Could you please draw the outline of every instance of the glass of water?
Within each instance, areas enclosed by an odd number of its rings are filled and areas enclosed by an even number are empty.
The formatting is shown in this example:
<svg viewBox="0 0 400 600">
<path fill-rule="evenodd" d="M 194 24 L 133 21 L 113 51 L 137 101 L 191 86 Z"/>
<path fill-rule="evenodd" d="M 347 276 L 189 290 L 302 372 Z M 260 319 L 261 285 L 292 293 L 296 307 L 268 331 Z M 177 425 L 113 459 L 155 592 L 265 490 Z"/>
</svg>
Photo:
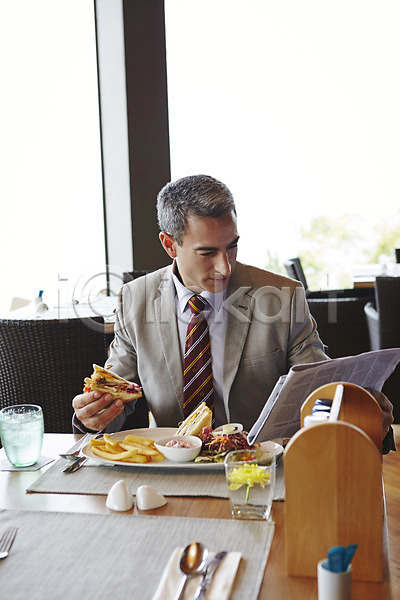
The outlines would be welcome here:
<svg viewBox="0 0 400 600">
<path fill-rule="evenodd" d="M 276 459 L 274 454 L 261 450 L 241 450 L 229 452 L 225 459 L 225 470 L 232 516 L 237 519 L 259 519 L 268 520 L 270 516 L 275 486 Z"/>
<path fill-rule="evenodd" d="M 37 405 L 23 404 L 3 408 L 0 412 L 0 436 L 8 459 L 14 466 L 21 467 L 25 467 L 35 464 L 40 456 L 42 448 L 44 428 L 43 412 L 41 407 Z"/>
</svg>

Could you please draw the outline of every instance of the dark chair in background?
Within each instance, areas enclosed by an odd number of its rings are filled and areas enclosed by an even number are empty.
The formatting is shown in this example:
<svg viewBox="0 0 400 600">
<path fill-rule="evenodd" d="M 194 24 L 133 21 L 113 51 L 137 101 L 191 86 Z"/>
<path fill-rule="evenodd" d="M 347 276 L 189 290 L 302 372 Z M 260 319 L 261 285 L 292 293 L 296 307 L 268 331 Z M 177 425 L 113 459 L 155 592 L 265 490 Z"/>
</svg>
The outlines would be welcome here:
<svg viewBox="0 0 400 600">
<path fill-rule="evenodd" d="M 374 298 L 374 293 L 373 288 L 346 288 L 323 290 L 310 290 L 302 265 L 300 257 L 296 257 L 287 260 L 284 264 L 288 276 L 301 282 L 306 292 L 307 299 L 312 298 L 358 298 L 365 299 L 366 302 Z"/>
<path fill-rule="evenodd" d="M 378 276 L 375 281 L 375 306 L 371 302 L 365 307 L 370 335 L 371 350 L 394 347 L 400 347 L 400 277 Z"/>
<path fill-rule="evenodd" d="M 304 271 L 299 257 L 295 257 L 287 260 L 284 263 L 285 268 L 289 277 L 297 280 L 301 282 L 307 294 L 308 292 L 308 286 Z"/>
<path fill-rule="evenodd" d="M 312 315 L 316 321 L 319 334 L 322 341 L 327 347 L 327 354 L 332 358 L 356 355 L 370 350 L 368 330 L 365 318 L 364 309 L 367 299 L 362 297 L 322 297 L 320 298 L 307 298 L 309 308 Z"/>
<path fill-rule="evenodd" d="M 365 313 L 368 325 L 370 344 L 370 349 L 373 350 L 396 347 L 400 347 L 400 277 L 378 276 L 375 281 L 375 303 L 369 302 L 365 307 Z M 396 424 L 400 422 L 400 367 L 399 365 L 385 383 L 382 391 L 388 396 L 394 407 L 394 415 Z"/>
<path fill-rule="evenodd" d="M 379 314 L 375 307 L 375 302 L 369 302 L 364 306 L 364 311 L 366 316 L 368 328 L 370 344 L 370 350 L 380 350 L 380 331 Z"/>
<path fill-rule="evenodd" d="M 374 298 L 374 290 L 367 288 L 356 288 L 310 291 L 302 266 L 300 258 L 296 257 L 288 260 L 284 264 L 289 277 L 296 279 L 302 283 L 305 289 L 308 305 L 311 313 L 316 321 L 321 339 L 327 347 L 327 354 L 332 358 L 355 355 L 370 350 L 367 324 L 365 320 L 364 307 L 366 303 Z"/>
</svg>

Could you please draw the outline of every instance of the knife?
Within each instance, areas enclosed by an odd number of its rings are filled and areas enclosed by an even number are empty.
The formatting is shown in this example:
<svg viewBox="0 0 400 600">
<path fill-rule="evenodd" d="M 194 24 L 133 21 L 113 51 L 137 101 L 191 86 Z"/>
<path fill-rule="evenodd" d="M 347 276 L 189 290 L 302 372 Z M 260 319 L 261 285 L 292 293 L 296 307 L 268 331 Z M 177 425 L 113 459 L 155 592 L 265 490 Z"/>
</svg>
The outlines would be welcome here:
<svg viewBox="0 0 400 600">
<path fill-rule="evenodd" d="M 193 600 L 204 600 L 206 592 L 210 585 L 211 585 L 212 579 L 218 567 L 223 559 L 227 553 L 226 551 L 221 551 L 216 554 L 210 561 L 207 566 L 201 582 L 198 587 L 195 594 Z"/>
<path fill-rule="evenodd" d="M 88 458 L 84 456 L 82 456 L 77 458 L 74 462 L 66 467 L 63 471 L 65 473 L 72 473 L 76 471 L 82 467 L 84 463 L 88 460 Z"/>
</svg>

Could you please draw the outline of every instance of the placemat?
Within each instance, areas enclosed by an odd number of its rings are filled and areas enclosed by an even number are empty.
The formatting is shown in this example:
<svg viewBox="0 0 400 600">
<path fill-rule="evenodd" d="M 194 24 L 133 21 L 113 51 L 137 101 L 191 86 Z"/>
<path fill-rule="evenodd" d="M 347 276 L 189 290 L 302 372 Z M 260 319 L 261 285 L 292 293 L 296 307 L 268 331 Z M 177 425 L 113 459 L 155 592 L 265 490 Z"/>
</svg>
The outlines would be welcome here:
<svg viewBox="0 0 400 600">
<path fill-rule="evenodd" d="M 26 492 L 107 495 L 113 484 L 121 479 L 125 480 L 132 494 L 135 495 L 138 487 L 142 485 L 147 485 L 156 489 L 165 496 L 199 496 L 228 498 L 227 487 L 223 468 L 219 470 L 166 468 L 152 468 L 147 469 L 143 467 L 111 465 L 107 466 L 89 460 L 82 468 L 74 473 L 66 474 L 62 472 L 67 464 L 65 460 L 61 459 L 45 471 L 27 490 Z M 276 482 L 274 500 L 280 500 L 284 498 L 283 462 L 280 458 L 277 463 Z"/>
<path fill-rule="evenodd" d="M 219 519 L 197 519 L 185 517 L 167 517 L 120 515 L 97 515 L 4 510 L 0 512 L 0 534 L 10 524 L 20 528 L 8 558 L 1 563 L 1 596 L 15 600 L 41 600 L 50 596 L 54 600 L 75 600 L 80 597 L 89 600 L 105 600 L 126 598 L 150 600 L 155 592 L 169 558 L 176 547 L 184 547 L 193 540 L 200 541 L 213 551 L 222 550 L 240 552 L 242 556 L 231 596 L 231 600 L 254 600 L 258 596 L 273 537 L 274 526 L 271 522 L 230 521 Z"/>
</svg>

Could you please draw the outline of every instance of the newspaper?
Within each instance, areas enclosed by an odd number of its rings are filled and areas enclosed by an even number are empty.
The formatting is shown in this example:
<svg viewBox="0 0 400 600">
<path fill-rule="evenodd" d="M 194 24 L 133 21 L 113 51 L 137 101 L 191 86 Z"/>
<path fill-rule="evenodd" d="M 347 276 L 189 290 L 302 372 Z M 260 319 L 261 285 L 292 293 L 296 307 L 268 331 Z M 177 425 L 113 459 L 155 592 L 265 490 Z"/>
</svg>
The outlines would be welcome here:
<svg viewBox="0 0 400 600">
<path fill-rule="evenodd" d="M 300 427 L 300 410 L 303 403 L 310 394 L 320 386 L 333 382 L 346 382 L 353 383 L 362 387 L 381 391 L 384 383 L 394 370 L 400 361 L 400 347 L 363 353 L 359 355 L 293 366 L 287 375 L 280 377 L 266 403 L 260 415 L 248 434 L 250 444 L 285 437 L 291 437 Z"/>
</svg>

